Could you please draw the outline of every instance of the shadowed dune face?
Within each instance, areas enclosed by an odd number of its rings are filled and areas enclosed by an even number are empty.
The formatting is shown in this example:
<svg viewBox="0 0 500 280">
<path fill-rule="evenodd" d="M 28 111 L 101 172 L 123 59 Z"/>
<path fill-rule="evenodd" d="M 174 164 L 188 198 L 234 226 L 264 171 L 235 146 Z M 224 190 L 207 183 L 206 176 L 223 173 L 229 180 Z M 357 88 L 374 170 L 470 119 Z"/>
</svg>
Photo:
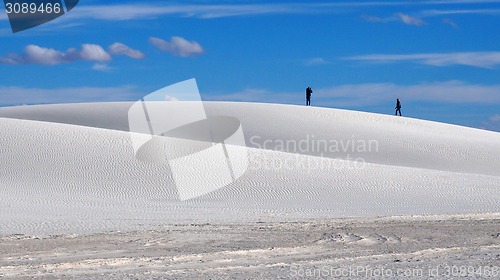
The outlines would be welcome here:
<svg viewBox="0 0 500 280">
<path fill-rule="evenodd" d="M 138 159 L 148 162 L 158 162 L 167 163 L 167 159 L 175 159 L 187 155 L 196 153 L 207 149 L 218 143 L 222 143 L 240 128 L 240 123 L 235 117 L 215 116 L 179 127 L 164 133 L 159 136 L 155 137 L 150 141 L 140 147 L 136 154 Z"/>
<path fill-rule="evenodd" d="M 215 116 L 179 127 L 167 132 L 161 134 L 162 136 L 183 139 L 214 143 L 221 143 L 232 135 L 240 126 L 239 120 L 233 117 L 219 116 Z"/>
<path fill-rule="evenodd" d="M 0 193 L 4 199 L 0 206 L 1 233 L 28 232 L 91 232 L 109 230 L 150 228 L 166 223 L 197 221 L 225 221 L 286 220 L 354 216 L 384 216 L 388 215 L 496 212 L 500 211 L 500 134 L 486 131 L 405 118 L 331 109 L 263 104 L 206 102 L 205 107 L 208 118 L 170 131 L 149 141 L 135 155 L 127 128 L 127 111 L 132 103 L 75 104 L 0 108 Z M 186 201 L 180 201 L 172 171 L 165 162 L 166 153 L 175 158 L 204 150 L 221 141 L 241 125 L 248 148 L 248 168 L 240 178 L 225 187 Z M 185 180 L 195 186 L 204 184 L 204 177 L 219 159 L 214 158 L 201 162 L 202 169 L 186 166 Z M 218 174 L 209 174 L 217 179 Z"/>
</svg>

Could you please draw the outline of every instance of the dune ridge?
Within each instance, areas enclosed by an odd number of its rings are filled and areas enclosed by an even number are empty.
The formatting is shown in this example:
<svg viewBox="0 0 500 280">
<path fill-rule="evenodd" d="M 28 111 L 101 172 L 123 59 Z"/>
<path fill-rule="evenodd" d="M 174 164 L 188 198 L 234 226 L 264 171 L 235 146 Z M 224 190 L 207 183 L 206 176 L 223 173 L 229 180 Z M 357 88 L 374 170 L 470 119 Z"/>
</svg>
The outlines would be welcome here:
<svg viewBox="0 0 500 280">
<path fill-rule="evenodd" d="M 230 116 L 240 120 L 248 147 L 249 169 L 238 181 L 204 196 L 185 201 L 179 200 L 168 164 L 140 161 L 135 157 L 128 131 L 127 112 L 132 103 L 111 103 L 46 105 L 0 108 L 0 193 L 3 199 L 0 203 L 0 234 L 26 233 L 33 234 L 72 233 L 148 229 L 171 223 L 272 221 L 359 216 L 363 217 L 405 215 L 500 212 L 500 133 L 413 119 L 333 109 L 270 104 L 204 102 L 208 116 Z M 166 146 L 185 150 L 196 149 L 200 143 L 165 137 L 159 140 Z M 335 143 L 368 143 L 376 140 L 376 149 L 334 149 Z M 286 141 L 308 143 L 308 149 L 293 149 L 279 144 Z M 323 141 L 325 149 L 311 149 L 312 140 Z M 203 175 L 192 173 L 194 181 Z"/>
</svg>

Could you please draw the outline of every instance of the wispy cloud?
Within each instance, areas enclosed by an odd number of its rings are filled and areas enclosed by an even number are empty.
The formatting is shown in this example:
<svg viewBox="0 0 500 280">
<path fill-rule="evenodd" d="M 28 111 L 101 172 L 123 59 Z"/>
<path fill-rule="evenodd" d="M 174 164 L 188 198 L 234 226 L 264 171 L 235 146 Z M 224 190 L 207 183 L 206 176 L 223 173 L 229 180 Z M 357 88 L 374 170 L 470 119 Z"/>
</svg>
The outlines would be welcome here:
<svg viewBox="0 0 500 280">
<path fill-rule="evenodd" d="M 492 8 L 490 9 L 450 9 L 436 10 L 438 9 L 428 10 L 422 11 L 420 14 L 424 17 L 438 16 L 447 15 L 473 14 L 482 15 L 500 15 L 500 9 L 496 8 Z"/>
<path fill-rule="evenodd" d="M 492 116 L 489 119 L 483 123 L 483 129 L 486 129 L 494 131 L 500 132 L 500 114 L 496 114 Z"/>
<path fill-rule="evenodd" d="M 443 23 L 449 25 L 454 28 L 457 29 L 459 29 L 459 27 L 457 23 L 451 19 L 447 18 L 446 18 L 442 20 Z"/>
<path fill-rule="evenodd" d="M 45 65 L 55 65 L 80 61 L 88 61 L 100 63 L 108 62 L 112 60 L 111 54 L 116 55 L 126 55 L 132 58 L 141 58 L 144 56 L 140 51 L 134 50 L 121 43 L 115 43 L 109 47 L 110 52 L 108 52 L 101 46 L 94 44 L 82 44 L 80 49 L 72 48 L 65 51 L 61 51 L 32 44 L 28 45 L 24 48 L 24 53 L 20 54 L 16 53 L 9 54 L 3 57 L 0 57 L 0 63 L 18 65 L 30 64 Z"/>
<path fill-rule="evenodd" d="M 267 89 L 255 88 L 248 88 L 241 91 L 231 93 L 221 94 L 209 94 L 202 96 L 203 100 L 212 101 L 227 101 L 250 102 L 279 103 L 284 104 L 298 104 L 298 100 L 301 104 L 305 97 L 301 99 L 302 95 L 305 96 L 305 94 L 285 92 L 275 92 Z"/>
<path fill-rule="evenodd" d="M 496 122 L 500 122 L 500 114 L 497 114 L 493 116 L 490 118 L 490 121 Z"/>
<path fill-rule="evenodd" d="M 159 49 L 170 53 L 173 55 L 183 57 L 189 57 L 198 55 L 203 53 L 205 51 L 202 47 L 198 42 L 194 41 L 189 41 L 181 37 L 173 36 L 170 41 L 166 41 L 162 39 L 154 37 L 150 37 L 149 40 L 150 43 Z"/>
<path fill-rule="evenodd" d="M 361 106 L 383 104 L 389 100 L 391 101 L 397 97 L 401 98 L 407 101 L 425 101 L 440 102 L 458 104 L 500 104 L 500 85 L 485 85 L 471 84 L 460 81 L 449 81 L 445 82 L 425 83 L 410 85 L 400 85 L 389 83 L 383 83 L 352 85 L 343 85 L 319 89 L 315 90 L 317 98 L 331 99 L 336 104 L 342 104 L 347 107 L 352 106 Z"/>
<path fill-rule="evenodd" d="M 414 8 L 420 6 L 420 10 L 414 11 L 412 15 L 405 13 L 397 13 L 390 17 L 382 17 L 363 14 L 362 19 L 368 22 L 377 23 L 385 23 L 399 21 L 408 25 L 419 26 L 427 25 L 425 18 L 446 16 L 451 15 L 500 15 L 500 10 L 497 6 L 489 5 L 490 8 L 476 9 L 469 5 L 485 4 L 483 6 L 488 8 L 487 4 L 495 4 L 500 2 L 495 0 L 490 1 L 484 0 L 486 1 L 428 1 L 412 2 Z M 458 25 L 451 18 L 444 18 L 442 22 L 458 29 Z M 398 2 L 403 6 L 410 5 L 410 3 L 402 1 L 403 2 Z M 453 7 L 460 5 L 459 9 Z M 438 7 L 444 7 L 441 9 L 435 9 Z"/>
<path fill-rule="evenodd" d="M 98 71 L 107 72 L 112 70 L 112 68 L 108 65 L 104 63 L 97 63 L 92 66 L 92 68 L 93 70 Z"/>
<path fill-rule="evenodd" d="M 344 59 L 360 61 L 380 63 L 409 62 L 442 67 L 445 66 L 461 65 L 484 68 L 492 68 L 500 65 L 500 52 L 459 52 L 455 53 L 440 53 L 418 54 L 376 54 L 348 57 Z"/>
<path fill-rule="evenodd" d="M 408 15 L 408 14 L 399 13 L 394 15 L 401 20 L 404 23 L 408 25 L 421 26 L 425 25 L 426 23 L 421 19 L 417 17 Z"/>
<path fill-rule="evenodd" d="M 309 2 L 305 1 L 302 3 L 292 2 L 256 3 L 248 1 L 241 1 L 237 3 L 225 4 L 198 4 L 186 3 L 184 4 L 165 2 L 165 4 L 148 4 L 140 3 L 112 5 L 80 5 L 65 17 L 74 19 L 83 18 L 118 21 L 137 19 L 152 19 L 163 16 L 193 17 L 206 19 L 227 17 L 244 16 L 274 15 L 279 14 L 325 14 L 340 13 L 357 8 L 360 9 L 370 7 L 404 7 L 408 6 L 417 7 L 424 7 L 447 6 L 461 4 L 496 3 L 500 1 L 490 1 L 486 0 L 470 1 L 451 0 L 453 1 L 359 1 L 333 2 L 328 3 L 322 2 Z"/>
<path fill-rule="evenodd" d="M 500 104 L 500 85 L 485 85 L 471 84 L 459 81 L 446 81 L 448 82 L 425 83 L 410 85 L 401 85 L 390 83 L 350 84 L 328 87 L 318 88 L 314 88 L 313 99 L 314 103 L 322 106 L 326 106 L 346 108 L 358 108 L 364 106 L 372 106 L 391 103 L 398 97 L 405 101 L 427 101 L 460 104 Z M 306 96 L 302 89 L 295 92 L 274 92 L 270 90 L 262 89 L 247 89 L 240 92 L 208 96 L 204 99 L 230 101 L 261 102 L 296 104 L 303 104 Z"/>
<path fill-rule="evenodd" d="M 312 58 L 305 61 L 305 65 L 308 66 L 315 66 L 328 64 L 328 61 L 320 57 L 315 57 L 317 58 Z"/>
<path fill-rule="evenodd" d="M 122 5 L 83 6 L 73 12 L 70 16 L 74 18 L 88 18 L 104 20 L 116 20 L 147 19 L 156 18 L 162 16 L 170 16 L 193 17 L 208 19 L 213 18 L 230 17 L 246 15 L 281 14 L 284 13 L 296 13 L 300 11 L 300 7 L 304 8 L 304 4 L 293 4 L 289 5 L 279 4 L 242 4 L 212 5 L 208 4 L 202 5 L 182 4 L 149 5 L 147 4 L 126 4 Z"/>
<path fill-rule="evenodd" d="M 367 22 L 378 23 L 386 23 L 389 21 L 385 19 L 377 16 L 372 16 L 364 14 L 360 17 L 365 21 Z"/>
<path fill-rule="evenodd" d="M 11 105 L 34 104 L 76 103 L 83 102 L 97 102 L 120 101 L 133 101 L 138 99 L 143 94 L 133 86 L 120 86 L 116 87 L 75 87 L 54 89 L 40 88 L 16 87 L 0 87 L 0 105 L 4 106 Z"/>
</svg>

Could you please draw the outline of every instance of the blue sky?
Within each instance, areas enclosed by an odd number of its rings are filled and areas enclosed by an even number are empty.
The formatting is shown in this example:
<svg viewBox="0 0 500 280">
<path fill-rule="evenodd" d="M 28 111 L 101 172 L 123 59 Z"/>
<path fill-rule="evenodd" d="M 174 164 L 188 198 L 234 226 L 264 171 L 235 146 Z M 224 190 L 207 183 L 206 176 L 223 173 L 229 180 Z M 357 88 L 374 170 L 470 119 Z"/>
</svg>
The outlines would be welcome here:
<svg viewBox="0 0 500 280">
<path fill-rule="evenodd" d="M 500 5 L 500 1 L 301 1 L 89 1 L 81 0 L 78 6 L 65 15 L 47 24 L 17 34 L 12 34 L 4 8 L 0 14 L 0 105 L 109 101 L 133 101 L 157 89 L 191 78 L 196 78 L 203 100 L 241 101 L 304 104 L 305 87 L 310 86 L 314 89 L 311 105 L 393 114 L 396 98 L 401 98 L 403 114 L 407 116 L 500 131 Z"/>
</svg>

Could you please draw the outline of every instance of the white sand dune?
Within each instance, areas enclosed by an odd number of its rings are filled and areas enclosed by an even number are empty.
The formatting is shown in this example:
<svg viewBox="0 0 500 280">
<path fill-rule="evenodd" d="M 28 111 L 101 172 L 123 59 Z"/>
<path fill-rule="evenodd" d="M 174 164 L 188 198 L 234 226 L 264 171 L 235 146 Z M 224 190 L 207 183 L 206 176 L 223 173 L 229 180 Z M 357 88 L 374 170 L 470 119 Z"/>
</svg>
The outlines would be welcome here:
<svg viewBox="0 0 500 280">
<path fill-rule="evenodd" d="M 266 221 L 288 221 L 301 219 L 355 216 L 378 216 L 500 212 L 500 133 L 407 118 L 333 109 L 266 104 L 206 102 L 204 106 L 209 116 L 229 116 L 240 119 L 248 148 L 249 168 L 241 178 L 232 184 L 203 196 L 180 202 L 168 164 L 137 160 L 131 144 L 127 113 L 132 103 L 107 103 L 52 105 L 0 108 L 0 234 L 42 234 L 99 232 L 113 230 L 135 230 L 155 228 L 163 224 L 182 223 Z M 166 146 L 181 150 L 197 149 L 202 142 L 165 138 L 160 140 Z M 192 171 L 193 180 L 202 180 L 203 175 Z"/>
</svg>

